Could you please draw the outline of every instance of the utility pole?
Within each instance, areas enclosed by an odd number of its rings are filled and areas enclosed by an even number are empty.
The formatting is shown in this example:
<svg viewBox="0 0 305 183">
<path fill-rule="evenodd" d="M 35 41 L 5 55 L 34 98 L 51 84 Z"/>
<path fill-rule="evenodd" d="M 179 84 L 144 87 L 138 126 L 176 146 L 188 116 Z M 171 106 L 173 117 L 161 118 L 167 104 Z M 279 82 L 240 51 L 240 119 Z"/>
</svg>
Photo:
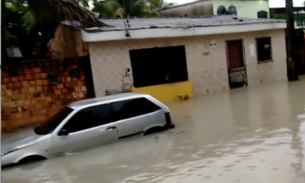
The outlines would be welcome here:
<svg viewBox="0 0 305 183">
<path fill-rule="evenodd" d="M 295 26 L 294 15 L 293 0 L 286 0 L 286 16 L 287 30 L 286 34 L 287 36 L 287 40 L 286 44 L 287 48 L 287 64 L 288 80 L 291 81 L 296 81 L 299 79 L 297 69 L 296 51 L 295 46 Z"/>
</svg>

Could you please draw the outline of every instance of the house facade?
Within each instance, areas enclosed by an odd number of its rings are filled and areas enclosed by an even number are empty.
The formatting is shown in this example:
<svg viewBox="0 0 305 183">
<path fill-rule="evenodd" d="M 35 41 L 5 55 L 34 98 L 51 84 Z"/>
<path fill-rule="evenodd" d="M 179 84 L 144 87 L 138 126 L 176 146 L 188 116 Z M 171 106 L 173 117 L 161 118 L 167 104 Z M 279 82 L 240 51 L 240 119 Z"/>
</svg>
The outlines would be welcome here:
<svg viewBox="0 0 305 183">
<path fill-rule="evenodd" d="M 162 16 L 199 16 L 222 15 L 229 15 L 227 14 L 236 15 L 241 17 L 252 18 L 270 18 L 269 11 L 269 0 L 199 0 L 193 2 L 179 5 L 175 6 L 167 7 L 157 10 Z"/>
<path fill-rule="evenodd" d="M 88 42 L 95 92 L 96 96 L 105 96 L 109 90 L 124 90 L 149 94 L 164 102 L 175 100 L 179 95 L 184 94 L 190 97 L 222 91 L 226 91 L 234 88 L 287 80 L 285 38 L 285 21 L 279 20 L 240 19 L 228 16 L 205 18 L 164 18 L 142 19 L 131 19 L 127 21 L 122 19 L 106 19 L 102 21 L 114 27 L 83 29 L 82 33 L 83 41 Z"/>
</svg>

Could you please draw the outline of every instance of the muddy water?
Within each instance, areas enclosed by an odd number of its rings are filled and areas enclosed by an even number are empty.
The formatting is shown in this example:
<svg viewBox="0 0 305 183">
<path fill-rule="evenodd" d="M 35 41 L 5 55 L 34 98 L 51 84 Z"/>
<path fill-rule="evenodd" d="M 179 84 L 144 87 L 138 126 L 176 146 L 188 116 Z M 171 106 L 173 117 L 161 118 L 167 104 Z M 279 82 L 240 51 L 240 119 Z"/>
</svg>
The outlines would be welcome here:
<svg viewBox="0 0 305 183">
<path fill-rule="evenodd" d="M 186 102 L 175 102 L 168 104 L 172 112 L 172 117 L 178 127 L 171 131 L 145 137 L 140 136 L 126 139 L 110 145 L 83 152 L 49 160 L 39 163 L 2 170 L 2 182 L 7 183 L 53 183 L 57 182 L 72 183 L 93 183 L 97 182 L 114 183 L 181 183 L 198 182 L 213 183 L 230 182 L 253 183 L 305 183 L 305 161 L 304 157 L 305 133 L 305 78 L 300 81 L 292 83 L 278 83 L 267 86 L 261 86 L 244 88 L 197 98 Z"/>
</svg>

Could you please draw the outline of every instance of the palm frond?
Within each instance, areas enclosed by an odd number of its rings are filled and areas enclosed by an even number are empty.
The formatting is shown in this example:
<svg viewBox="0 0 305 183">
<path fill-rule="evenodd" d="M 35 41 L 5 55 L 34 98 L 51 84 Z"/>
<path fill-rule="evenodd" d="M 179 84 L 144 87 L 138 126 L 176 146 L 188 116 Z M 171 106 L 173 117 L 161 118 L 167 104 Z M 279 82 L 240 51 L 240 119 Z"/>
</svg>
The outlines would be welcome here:
<svg viewBox="0 0 305 183">
<path fill-rule="evenodd" d="M 97 26 L 102 27 L 109 26 L 104 23 L 98 20 L 94 13 L 93 13 L 86 9 L 82 7 L 78 4 L 73 1 L 69 0 L 28 0 L 28 3 L 29 7 L 35 16 L 39 18 L 39 21 L 51 22 L 70 21 L 74 21 L 74 20 L 78 21 L 83 25 L 81 26 L 88 27 Z"/>
</svg>

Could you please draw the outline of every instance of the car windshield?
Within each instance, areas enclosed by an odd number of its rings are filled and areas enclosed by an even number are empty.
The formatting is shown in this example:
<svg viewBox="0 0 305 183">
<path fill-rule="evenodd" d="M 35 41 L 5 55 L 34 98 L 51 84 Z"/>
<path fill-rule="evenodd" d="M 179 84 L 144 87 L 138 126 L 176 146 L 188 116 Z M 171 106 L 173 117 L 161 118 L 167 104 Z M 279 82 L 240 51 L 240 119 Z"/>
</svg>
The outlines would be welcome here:
<svg viewBox="0 0 305 183">
<path fill-rule="evenodd" d="M 52 133 L 61 122 L 74 110 L 67 106 L 66 106 L 61 109 L 54 115 L 48 119 L 45 123 L 40 126 L 36 127 L 34 130 L 36 134 L 40 135 L 44 135 Z"/>
</svg>

